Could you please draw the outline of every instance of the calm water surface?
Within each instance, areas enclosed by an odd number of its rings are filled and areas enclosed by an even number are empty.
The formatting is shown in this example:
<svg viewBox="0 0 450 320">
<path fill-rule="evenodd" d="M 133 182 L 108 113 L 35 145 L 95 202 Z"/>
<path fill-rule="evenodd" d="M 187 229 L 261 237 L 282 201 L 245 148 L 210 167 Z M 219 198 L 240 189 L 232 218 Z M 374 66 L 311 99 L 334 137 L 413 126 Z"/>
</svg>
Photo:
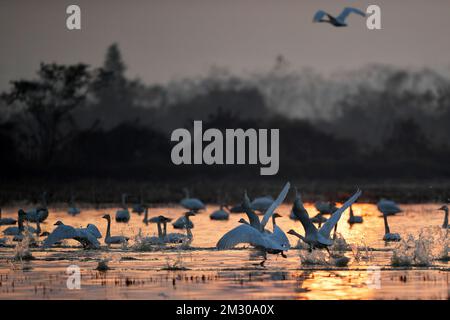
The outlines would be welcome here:
<svg viewBox="0 0 450 320">
<path fill-rule="evenodd" d="M 144 235 L 156 235 L 156 225 L 145 226 L 142 222 L 143 217 L 133 213 L 129 224 L 112 224 L 112 235 L 128 235 L 131 239 L 128 248 L 116 247 L 85 251 L 79 248 L 76 241 L 66 241 L 63 246 L 44 251 L 38 248 L 30 248 L 35 260 L 27 261 L 13 261 L 16 250 L 12 241 L 7 242 L 12 246 L 0 247 L 0 299 L 237 299 L 449 299 L 450 295 L 448 261 L 432 260 L 429 266 L 391 267 L 391 259 L 394 248 L 400 244 L 382 242 L 384 230 L 383 220 L 373 204 L 357 204 L 354 208 L 355 214 L 364 216 L 364 223 L 350 227 L 347 222 L 348 212 L 344 214 L 337 230 L 353 248 L 342 253 L 351 260 L 346 268 L 332 265 L 302 263 L 300 257 L 308 254 L 306 250 L 295 249 L 288 251 L 286 259 L 279 256 L 269 255 L 264 267 L 260 266 L 262 258 L 256 250 L 243 246 L 235 250 L 218 251 L 214 248 L 217 241 L 225 232 L 238 225 L 241 214 L 230 214 L 230 221 L 211 221 L 208 215 L 219 207 L 210 204 L 206 210 L 192 218 L 194 239 L 189 248 L 173 246 L 144 252 L 133 249 L 134 240 L 139 231 Z M 391 231 L 400 233 L 405 240 L 411 234 L 418 238 L 420 231 L 427 237 L 433 237 L 433 250 L 440 251 L 447 238 L 442 238 L 443 211 L 434 210 L 440 206 L 434 204 L 402 205 L 405 212 L 389 218 Z M 76 217 L 69 216 L 64 208 L 51 208 L 50 216 L 42 226 L 43 231 L 50 231 L 54 228 L 53 223 L 58 220 L 73 226 L 84 226 L 89 223 L 96 224 L 104 235 L 106 229 L 106 221 L 100 217 L 105 213 L 115 214 L 116 208 L 96 210 L 86 208 Z M 276 211 L 284 216 L 276 221 L 285 232 L 292 228 L 303 234 L 301 223 L 289 220 L 290 204 L 285 204 Z M 69 265 L 78 265 L 81 271 L 81 290 L 68 290 L 66 284 L 67 278 L 66 269 Z M 152 208 L 149 215 L 154 216 L 162 214 L 175 219 L 185 211 L 180 208 L 171 207 L 167 208 Z M 101 272 L 96 270 L 99 260 L 108 259 L 109 271 Z M 17 208 L 3 208 L 3 217 L 16 217 Z M 372 268 L 379 268 L 379 287 L 371 281 L 378 272 Z M 311 216 L 317 213 L 311 204 L 306 204 Z M 297 239 L 289 235 L 291 245 L 297 245 Z M 169 266 L 177 266 L 180 270 L 167 270 Z M 168 232 L 183 232 L 180 230 L 173 230 L 170 224 Z M 371 248 L 371 252 L 366 252 L 363 247 Z M 324 251 L 322 257 L 329 258 Z"/>
</svg>

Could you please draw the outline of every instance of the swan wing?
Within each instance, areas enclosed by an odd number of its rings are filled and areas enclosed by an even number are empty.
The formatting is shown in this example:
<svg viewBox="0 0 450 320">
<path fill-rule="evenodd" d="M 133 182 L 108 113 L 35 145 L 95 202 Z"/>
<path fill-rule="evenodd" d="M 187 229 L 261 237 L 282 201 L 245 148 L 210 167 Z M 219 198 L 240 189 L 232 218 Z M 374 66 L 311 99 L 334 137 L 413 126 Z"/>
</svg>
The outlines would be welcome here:
<svg viewBox="0 0 450 320">
<path fill-rule="evenodd" d="M 252 245 L 267 248 L 268 244 L 263 234 L 252 226 L 246 224 L 242 224 L 228 232 L 219 240 L 216 246 L 219 250 L 223 250 L 232 248 L 237 245 L 243 243 L 247 243 Z"/>
<path fill-rule="evenodd" d="M 293 215 L 299 220 L 303 227 L 307 235 L 308 234 L 313 234 L 317 232 L 317 228 L 314 225 L 310 219 L 307 211 L 304 207 L 300 194 L 300 193 L 296 192 L 296 199 L 295 199 L 292 211 Z"/>
<path fill-rule="evenodd" d="M 326 12 L 322 10 L 318 10 L 315 14 L 313 18 L 313 22 L 320 22 L 322 18 L 326 15 L 328 14 Z"/>
<path fill-rule="evenodd" d="M 88 224 L 86 228 L 86 230 L 96 237 L 97 238 L 102 238 L 102 236 L 99 230 L 96 226 L 92 224 Z"/>
<path fill-rule="evenodd" d="M 274 225 L 274 229 L 272 235 L 271 233 L 271 238 L 287 250 L 290 249 L 290 243 L 286 235 L 281 228 L 276 225 Z"/>
<path fill-rule="evenodd" d="M 263 230 L 265 226 L 273 214 L 275 209 L 280 205 L 282 204 L 288 193 L 290 188 L 290 184 L 291 183 L 287 182 L 275 201 L 270 206 L 265 213 L 263 218 L 261 222 L 261 226 Z"/>
<path fill-rule="evenodd" d="M 59 226 L 55 228 L 52 232 L 45 240 L 43 244 L 43 248 L 47 248 L 51 247 L 55 243 L 65 239 L 72 239 L 78 236 L 79 235 L 76 229 L 70 226 L 64 225 L 59 225 Z"/>
<path fill-rule="evenodd" d="M 358 9 L 350 7 L 345 7 L 347 8 L 344 8 L 340 15 L 336 17 L 336 21 L 337 20 L 341 22 L 344 22 L 347 17 L 352 13 L 354 13 L 364 17 L 366 16 L 365 12 L 362 11 Z"/>
<path fill-rule="evenodd" d="M 73 238 L 78 241 L 84 246 L 87 241 L 91 247 L 99 248 L 100 246 L 100 244 L 96 236 L 86 229 L 76 229 L 77 235 L 77 236 Z M 82 240 L 84 241 L 79 241 Z"/>
<path fill-rule="evenodd" d="M 327 220 L 319 231 L 320 234 L 326 238 L 329 238 L 330 234 L 331 231 L 338 222 L 341 217 L 343 212 L 358 199 L 362 192 L 359 188 L 356 193 L 352 196 L 337 210 L 333 213 L 331 217 Z"/>
</svg>

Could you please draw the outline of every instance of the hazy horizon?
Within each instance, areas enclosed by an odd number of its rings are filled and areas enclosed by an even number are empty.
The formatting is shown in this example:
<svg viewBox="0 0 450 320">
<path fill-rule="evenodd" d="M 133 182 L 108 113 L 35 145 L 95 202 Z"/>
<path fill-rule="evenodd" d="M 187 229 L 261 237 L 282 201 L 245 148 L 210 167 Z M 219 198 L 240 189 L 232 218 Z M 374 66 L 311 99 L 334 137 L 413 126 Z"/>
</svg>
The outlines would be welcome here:
<svg viewBox="0 0 450 320">
<path fill-rule="evenodd" d="M 354 69 L 370 63 L 388 64 L 400 67 L 431 68 L 447 72 L 450 65 L 450 40 L 446 40 L 450 22 L 447 18 L 450 7 L 450 2 L 443 0 L 435 0 L 432 5 L 419 0 L 403 1 L 319 1 L 271 1 L 267 0 L 219 1 L 191 0 L 151 1 L 135 0 L 124 4 L 119 1 L 76 1 L 82 11 L 82 31 L 68 31 L 65 27 L 65 9 L 72 1 L 46 1 L 32 2 L 7 0 L 0 3 L 0 32 L 3 40 L 0 63 L 0 90 L 5 89 L 10 80 L 34 76 L 40 62 L 76 63 L 83 62 L 95 66 L 102 65 L 106 49 L 113 42 L 118 42 L 128 68 L 127 75 L 131 78 L 139 78 L 148 83 L 164 83 L 173 79 L 204 74 L 213 66 L 225 67 L 235 73 L 262 71 L 272 67 L 277 55 L 282 54 L 294 68 L 311 67 L 325 75 L 339 70 Z M 367 29 L 365 19 L 358 16 L 350 16 L 348 28 L 334 28 L 327 24 L 312 24 L 312 16 L 318 8 L 337 14 L 345 6 L 351 5 L 365 10 L 370 3 L 380 5 L 382 12 L 382 30 L 371 31 Z"/>
</svg>

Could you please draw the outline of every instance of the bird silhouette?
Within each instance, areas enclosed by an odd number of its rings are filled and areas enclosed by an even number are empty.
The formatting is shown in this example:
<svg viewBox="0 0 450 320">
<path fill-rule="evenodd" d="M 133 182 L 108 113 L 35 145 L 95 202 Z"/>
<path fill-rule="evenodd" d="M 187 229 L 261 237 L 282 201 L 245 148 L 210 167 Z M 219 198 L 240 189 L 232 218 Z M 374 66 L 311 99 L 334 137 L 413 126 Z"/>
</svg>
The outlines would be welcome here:
<svg viewBox="0 0 450 320">
<path fill-rule="evenodd" d="M 343 9 L 343 10 L 337 17 L 333 16 L 322 10 L 318 10 L 314 16 L 313 21 L 314 22 L 324 22 L 329 23 L 334 26 L 337 27 L 345 27 L 347 26 L 346 19 L 351 13 L 354 13 L 364 17 L 367 15 L 362 11 L 358 9 L 350 7 L 347 7 Z M 329 19 L 325 19 L 326 16 Z"/>
</svg>

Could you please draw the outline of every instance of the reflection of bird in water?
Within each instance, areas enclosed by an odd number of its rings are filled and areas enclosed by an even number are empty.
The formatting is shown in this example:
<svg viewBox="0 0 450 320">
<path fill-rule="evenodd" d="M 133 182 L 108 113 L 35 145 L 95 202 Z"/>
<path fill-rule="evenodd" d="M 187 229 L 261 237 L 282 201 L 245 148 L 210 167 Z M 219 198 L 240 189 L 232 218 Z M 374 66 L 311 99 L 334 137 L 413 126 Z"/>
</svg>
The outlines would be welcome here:
<svg viewBox="0 0 450 320">
<path fill-rule="evenodd" d="M 59 243 L 65 239 L 72 239 L 77 241 L 86 249 L 95 249 L 100 248 L 100 244 L 97 239 L 98 235 L 98 230 L 94 225 L 95 229 L 93 227 L 81 228 L 75 228 L 71 226 L 65 225 L 62 221 L 58 221 L 53 225 L 57 226 L 47 237 L 44 241 L 43 248 L 48 248 L 55 244 Z"/>
<path fill-rule="evenodd" d="M 302 225 L 305 231 L 305 236 L 303 236 L 291 229 L 288 233 L 296 236 L 302 240 L 310 246 L 310 251 L 315 248 L 324 248 L 328 250 L 328 246 L 332 245 L 334 241 L 330 237 L 331 230 L 335 228 L 344 211 L 352 204 L 356 201 L 361 194 L 361 190 L 359 190 L 343 204 L 342 207 L 335 211 L 329 219 L 324 224 L 320 229 L 317 229 L 311 221 L 307 213 L 301 210 L 300 204 L 301 204 L 298 200 L 298 192 L 294 201 L 293 210 L 294 214 L 296 214 Z"/>
<path fill-rule="evenodd" d="M 129 238 L 124 236 L 111 236 L 110 230 L 111 222 L 111 218 L 109 214 L 105 214 L 102 218 L 106 219 L 107 221 L 107 228 L 106 235 L 104 240 L 107 245 L 116 244 L 123 244 L 128 242 Z"/>
<path fill-rule="evenodd" d="M 122 203 L 122 209 L 116 211 L 115 220 L 120 223 L 127 223 L 130 219 L 130 214 L 127 205 L 127 194 L 122 194 L 122 200 L 121 205 Z"/>
<path fill-rule="evenodd" d="M 2 210 L 0 207 L 0 226 L 5 225 L 15 225 L 17 222 L 17 220 L 12 218 L 2 218 Z"/>
<path fill-rule="evenodd" d="M 363 218 L 360 216 L 355 216 L 353 212 L 352 206 L 350 206 L 349 215 L 348 223 L 352 225 L 352 224 L 363 223 Z"/>
<path fill-rule="evenodd" d="M 383 214 L 384 223 L 385 229 L 385 233 L 383 239 L 385 241 L 392 241 L 390 242 L 400 241 L 401 239 L 400 235 L 397 233 L 391 233 L 390 230 L 388 223 L 387 216 L 386 214 Z"/>
<path fill-rule="evenodd" d="M 402 211 L 398 205 L 393 201 L 391 200 L 382 199 L 377 203 L 377 207 L 379 211 L 385 215 L 389 216 L 390 215 L 394 215 L 398 213 L 402 212 Z"/>
<path fill-rule="evenodd" d="M 334 26 L 337 27 L 345 27 L 347 26 L 346 19 L 351 13 L 354 13 L 364 17 L 367 15 L 364 12 L 358 9 L 350 7 L 347 7 L 343 9 L 343 10 L 337 17 L 333 16 L 322 10 L 317 11 L 315 15 L 314 14 L 313 22 L 322 22 L 329 23 Z M 329 19 L 324 19 L 324 17 L 326 17 Z"/>
<path fill-rule="evenodd" d="M 221 205 L 219 209 L 210 214 L 210 219 L 213 220 L 228 220 L 229 218 L 229 213 L 225 210 L 224 209 L 224 205 Z"/>
<path fill-rule="evenodd" d="M 441 210 L 445 212 L 444 221 L 442 227 L 443 228 L 447 228 L 445 229 L 449 228 L 448 218 L 449 212 L 449 210 L 447 205 L 445 205 L 440 208 L 437 210 Z"/>
<path fill-rule="evenodd" d="M 183 190 L 185 194 L 185 198 L 180 201 L 180 205 L 186 209 L 187 209 L 194 212 L 195 213 L 199 211 L 200 210 L 205 209 L 205 207 L 204 203 L 200 200 L 196 198 L 191 198 L 189 194 L 189 192 L 187 188 L 184 188 Z"/>
<path fill-rule="evenodd" d="M 229 249 L 239 244 L 246 243 L 250 244 L 255 247 L 262 250 L 266 253 L 277 254 L 287 250 L 290 248 L 289 242 L 285 243 L 280 242 L 282 237 L 281 233 L 283 233 L 275 224 L 273 233 L 269 233 L 264 229 L 267 223 L 273 215 L 275 210 L 284 200 L 289 190 L 290 186 L 289 181 L 284 187 L 277 198 L 266 212 L 261 221 L 251 208 L 250 200 L 245 192 L 244 197 L 244 201 L 242 206 L 248 216 L 249 222 L 246 222 L 226 233 L 218 242 L 216 246 L 220 250 Z M 267 257 L 265 257 L 263 264 Z"/>
</svg>

